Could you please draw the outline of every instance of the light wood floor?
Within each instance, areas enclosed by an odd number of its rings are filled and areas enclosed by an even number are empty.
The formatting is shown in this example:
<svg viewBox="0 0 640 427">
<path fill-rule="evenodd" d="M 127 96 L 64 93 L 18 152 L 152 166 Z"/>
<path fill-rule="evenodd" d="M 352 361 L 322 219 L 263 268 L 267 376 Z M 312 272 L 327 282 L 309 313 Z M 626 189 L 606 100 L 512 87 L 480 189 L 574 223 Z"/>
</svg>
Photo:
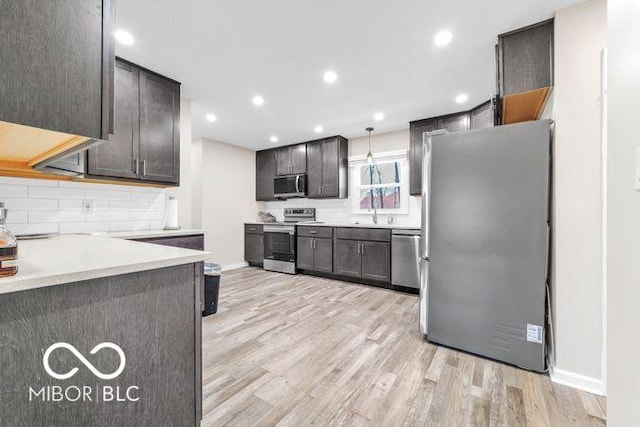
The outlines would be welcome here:
<svg viewBox="0 0 640 427">
<path fill-rule="evenodd" d="M 605 399 L 551 383 L 547 377 L 427 343 L 418 332 L 418 298 L 414 296 L 367 286 L 299 275 L 291 276 L 250 268 L 223 273 L 218 314 L 205 318 L 203 329 L 203 426 L 244 426 L 369 425 L 374 426 L 477 425 L 584 426 L 605 424 Z"/>
</svg>

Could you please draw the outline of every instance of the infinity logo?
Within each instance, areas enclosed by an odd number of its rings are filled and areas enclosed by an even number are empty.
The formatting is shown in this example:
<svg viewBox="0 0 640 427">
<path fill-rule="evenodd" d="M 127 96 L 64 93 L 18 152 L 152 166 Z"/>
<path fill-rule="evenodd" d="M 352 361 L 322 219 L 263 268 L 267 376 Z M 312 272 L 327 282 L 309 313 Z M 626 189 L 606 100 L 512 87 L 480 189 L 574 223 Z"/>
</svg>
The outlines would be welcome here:
<svg viewBox="0 0 640 427">
<path fill-rule="evenodd" d="M 118 377 L 124 369 L 126 364 L 126 358 L 124 353 L 118 345 L 110 342 L 104 342 L 95 346 L 90 352 L 93 356 L 95 354 L 104 348 L 109 348 L 117 352 L 120 358 L 120 364 L 117 370 L 110 374 L 105 374 L 96 369 L 74 346 L 65 342 L 59 342 L 50 346 L 45 352 L 43 356 L 43 365 L 46 371 L 51 377 L 62 380 L 68 379 L 76 374 L 79 370 L 76 366 L 68 372 L 63 374 L 59 374 L 53 371 L 49 364 L 49 358 L 52 352 L 59 348 L 63 348 L 68 350 L 96 376 L 101 379 L 108 380 Z"/>
</svg>

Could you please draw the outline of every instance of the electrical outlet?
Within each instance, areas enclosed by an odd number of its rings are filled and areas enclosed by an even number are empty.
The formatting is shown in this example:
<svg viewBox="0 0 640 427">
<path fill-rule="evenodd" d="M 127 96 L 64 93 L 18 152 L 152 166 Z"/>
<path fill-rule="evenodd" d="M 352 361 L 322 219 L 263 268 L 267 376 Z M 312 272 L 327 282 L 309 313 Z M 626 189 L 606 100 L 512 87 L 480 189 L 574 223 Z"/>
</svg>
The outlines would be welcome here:
<svg viewBox="0 0 640 427">
<path fill-rule="evenodd" d="M 85 214 L 92 214 L 93 212 L 93 202 L 90 200 L 83 200 L 82 203 L 82 212 Z"/>
</svg>

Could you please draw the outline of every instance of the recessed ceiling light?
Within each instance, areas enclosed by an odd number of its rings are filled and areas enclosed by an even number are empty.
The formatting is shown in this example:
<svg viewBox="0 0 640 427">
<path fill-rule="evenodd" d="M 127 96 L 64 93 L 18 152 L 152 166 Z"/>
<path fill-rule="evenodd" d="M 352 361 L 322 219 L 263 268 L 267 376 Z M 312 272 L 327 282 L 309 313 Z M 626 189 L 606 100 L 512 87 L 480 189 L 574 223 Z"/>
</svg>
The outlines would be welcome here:
<svg viewBox="0 0 640 427">
<path fill-rule="evenodd" d="M 322 133 L 323 131 L 324 130 L 322 126 L 318 125 L 317 124 L 314 128 L 314 131 L 317 133 Z"/>
<path fill-rule="evenodd" d="M 435 35 L 434 39 L 434 43 L 435 45 L 440 47 L 448 45 L 451 41 L 453 37 L 452 33 L 448 31 L 445 30 L 440 32 Z"/>
<path fill-rule="evenodd" d="M 215 115 L 213 114 L 207 114 L 205 117 L 208 122 L 215 122 L 217 119 Z"/>
<path fill-rule="evenodd" d="M 116 30 L 114 34 L 114 36 L 118 42 L 119 42 L 125 45 L 130 45 L 134 43 L 134 38 L 130 32 L 123 30 Z"/>
<path fill-rule="evenodd" d="M 379 121 L 383 120 L 385 117 L 383 113 L 379 112 L 377 113 L 375 113 L 373 117 L 374 117 L 374 120 Z"/>
<path fill-rule="evenodd" d="M 456 96 L 455 101 L 458 103 L 465 103 L 468 99 L 468 95 L 466 94 L 458 94 L 460 95 Z"/>
<path fill-rule="evenodd" d="M 331 84 L 335 83 L 338 77 L 336 73 L 333 71 L 326 71 L 323 76 L 324 81 L 327 83 Z"/>
<path fill-rule="evenodd" d="M 252 103 L 256 106 L 262 106 L 264 103 L 264 98 L 261 96 L 257 95 L 252 98 Z"/>
<path fill-rule="evenodd" d="M 275 143 L 279 142 L 278 141 L 278 137 L 276 136 L 272 136 L 269 138 L 270 142 Z"/>
</svg>

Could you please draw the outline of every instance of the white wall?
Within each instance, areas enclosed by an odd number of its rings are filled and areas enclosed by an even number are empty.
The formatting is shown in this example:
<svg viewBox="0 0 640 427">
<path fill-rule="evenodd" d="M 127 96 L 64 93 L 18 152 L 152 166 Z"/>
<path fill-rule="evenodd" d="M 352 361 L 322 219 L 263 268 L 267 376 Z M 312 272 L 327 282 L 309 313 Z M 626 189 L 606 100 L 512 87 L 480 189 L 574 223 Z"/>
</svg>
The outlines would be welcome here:
<svg viewBox="0 0 640 427">
<path fill-rule="evenodd" d="M 357 221 L 363 223 L 372 221 L 371 215 L 359 215 L 351 214 L 350 201 L 346 199 L 316 200 L 312 199 L 291 199 L 286 201 L 266 202 L 266 210 L 274 214 L 280 221 L 283 217 L 283 212 L 285 207 L 316 207 L 316 220 L 326 222 L 351 223 Z M 375 159 L 376 153 L 400 150 L 409 150 L 410 138 L 409 129 L 382 134 L 371 133 L 371 149 Z M 421 198 L 411 196 L 409 200 L 409 214 L 394 214 L 394 223 L 405 225 L 420 225 Z M 348 149 L 349 156 L 358 155 L 366 155 L 369 149 L 368 142 L 368 136 L 349 140 Z M 379 214 L 379 223 L 386 223 L 387 215 Z"/>
<path fill-rule="evenodd" d="M 191 101 L 186 98 L 181 98 L 180 113 L 180 186 L 172 188 L 167 190 L 167 196 L 174 196 L 178 201 L 179 213 L 178 211 L 179 223 L 182 228 L 193 228 L 192 209 L 193 205 L 192 200 L 192 186 L 191 155 L 192 145 L 191 122 Z"/>
<path fill-rule="evenodd" d="M 640 24 L 640 3 L 636 0 L 609 0 L 608 7 L 608 239 L 608 329 L 608 377 L 607 423 L 611 426 L 636 426 L 640 424 L 640 341 L 638 337 L 638 326 L 640 322 L 640 193 L 635 188 L 636 151 L 640 145 Z"/>
<path fill-rule="evenodd" d="M 192 177 L 196 181 L 200 180 L 201 188 L 196 188 L 193 202 L 195 206 L 200 206 L 200 221 L 193 226 L 205 229 L 205 249 L 211 253 L 210 260 L 227 268 L 244 263 L 244 223 L 259 220 L 258 212 L 264 209 L 264 204 L 255 201 L 255 151 L 206 139 L 195 141 L 193 151 L 199 155 L 201 164 L 193 166 L 197 176 Z"/>
<path fill-rule="evenodd" d="M 602 250 L 601 139 L 601 51 L 606 45 L 606 0 L 590 0 L 558 11 L 555 17 L 555 73 L 554 112 L 556 121 L 554 147 L 553 267 L 552 288 L 555 329 L 555 366 L 552 378 L 570 382 L 580 381 L 577 385 L 598 391 L 602 389 L 601 355 L 602 347 Z"/>
</svg>

